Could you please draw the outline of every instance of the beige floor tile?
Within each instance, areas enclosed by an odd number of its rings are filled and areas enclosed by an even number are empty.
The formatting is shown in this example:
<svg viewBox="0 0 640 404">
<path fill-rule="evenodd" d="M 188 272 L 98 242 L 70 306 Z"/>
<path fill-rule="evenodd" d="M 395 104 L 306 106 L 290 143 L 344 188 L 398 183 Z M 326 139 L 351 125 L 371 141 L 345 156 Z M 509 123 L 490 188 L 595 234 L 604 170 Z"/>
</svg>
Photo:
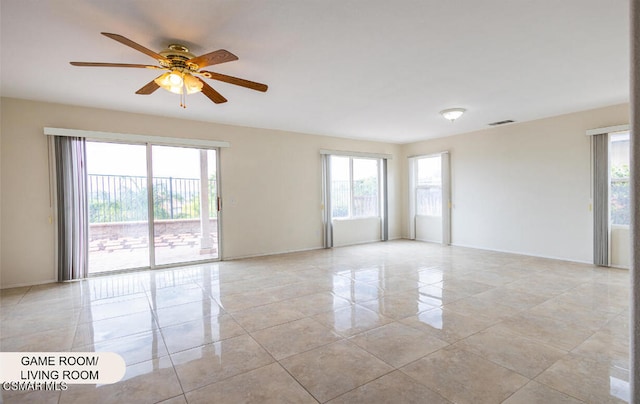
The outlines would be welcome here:
<svg viewBox="0 0 640 404">
<path fill-rule="evenodd" d="M 71 350 L 77 352 L 114 352 L 120 355 L 128 366 L 138 363 L 147 361 L 168 355 L 168 352 L 159 329 L 151 331 L 115 339 L 99 342 L 93 344 L 75 347 Z"/>
<path fill-rule="evenodd" d="M 450 343 L 454 343 L 461 339 L 485 329 L 496 323 L 493 321 L 489 321 L 461 314 L 443 307 L 438 307 L 401 320 L 401 322 L 425 332 L 430 335 Z"/>
<path fill-rule="evenodd" d="M 335 341 L 342 338 L 325 326 L 310 318 L 305 318 L 276 326 L 256 331 L 251 334 L 257 342 L 261 345 L 277 360 L 315 348 Z"/>
<path fill-rule="evenodd" d="M 587 307 L 595 310 L 617 313 L 629 308 L 630 298 L 630 282 L 624 285 L 614 284 L 608 284 L 605 282 L 598 281 L 584 283 L 558 297 L 563 298 L 568 302 Z"/>
<path fill-rule="evenodd" d="M 535 381 L 531 381 L 525 386 L 519 390 L 502 403 L 505 404 L 527 404 L 538 403 L 543 404 L 547 403 L 552 404 L 579 404 L 584 402 L 575 398 L 548 387 Z"/>
<path fill-rule="evenodd" d="M 124 378 L 118 383 L 103 385 L 69 385 L 68 391 L 63 391 L 60 397 L 60 404 L 84 404 L 89 403 L 93 404 L 112 403 L 116 404 L 125 403 L 155 403 L 181 394 L 182 391 L 171 362 L 168 357 L 161 358 L 128 366 Z"/>
<path fill-rule="evenodd" d="M 610 320 L 614 318 L 616 314 L 609 312 L 595 309 L 565 301 L 561 296 L 549 300 L 528 310 L 527 313 L 536 316 L 543 316 L 550 317 L 568 323 L 574 323 L 591 330 L 595 331 L 607 324 Z"/>
<path fill-rule="evenodd" d="M 449 304 L 467 297 L 465 293 L 458 293 L 449 289 L 443 289 L 436 284 L 432 285 L 426 285 L 419 288 L 418 291 L 419 298 L 421 303 L 438 307 Z"/>
<path fill-rule="evenodd" d="M 554 275 L 550 275 L 547 271 L 546 273 L 541 273 L 506 284 L 504 287 L 516 291 L 537 295 L 548 298 L 557 296 L 577 286 L 578 282 L 575 280 L 568 277 Z"/>
<path fill-rule="evenodd" d="M 182 394 L 180 395 L 160 402 L 157 404 L 187 404 L 187 402 L 186 397 Z"/>
<path fill-rule="evenodd" d="M 472 281 L 494 286 L 500 286 L 518 280 L 522 278 L 522 276 L 517 276 L 515 277 L 508 273 L 506 274 L 501 274 L 499 270 L 494 270 L 492 266 L 491 270 L 476 271 L 464 274 L 459 276 L 460 279 Z"/>
<path fill-rule="evenodd" d="M 14 313 L 8 318 L 3 320 L 0 324 L 0 337 L 2 338 L 55 330 L 65 328 L 75 327 L 78 323 L 79 313 L 78 309 L 55 311 L 42 310 L 42 305 L 38 310 L 30 314 L 26 313 L 18 314 Z"/>
<path fill-rule="evenodd" d="M 274 363 L 224 380 L 187 393 L 186 396 L 189 404 L 207 403 L 230 404 L 245 403 L 266 404 L 271 403 L 276 404 L 284 403 L 298 404 L 318 402 L 278 364 Z"/>
<path fill-rule="evenodd" d="M 351 336 L 367 330 L 387 324 L 394 320 L 362 306 L 355 304 L 334 311 L 324 312 L 313 316 L 314 319 L 327 326 L 337 333 L 343 336 Z"/>
<path fill-rule="evenodd" d="M 450 277 L 446 277 L 442 282 L 433 284 L 446 290 L 450 290 L 464 296 L 469 296 L 484 292 L 494 288 L 494 286 L 489 284 L 467 279 L 457 276 Z"/>
<path fill-rule="evenodd" d="M 7 352 L 60 352 L 69 351 L 72 347 L 76 330 L 76 326 L 21 335 L 0 339 L 0 351 Z"/>
<path fill-rule="evenodd" d="M 5 309 L 9 306 L 12 306 L 17 304 L 22 300 L 23 296 L 27 293 L 30 288 L 29 286 L 25 287 L 20 287 L 4 289 L 0 289 L 0 310 Z"/>
<path fill-rule="evenodd" d="M 4 404 L 28 404 L 32 403 L 43 404 L 58 404 L 61 393 L 60 391 L 19 391 L 1 390 L 0 402 Z"/>
<path fill-rule="evenodd" d="M 128 301 L 136 299 L 146 299 L 148 304 L 148 298 L 144 289 L 141 285 L 138 289 L 133 285 L 129 285 L 134 289 L 129 291 L 123 292 L 120 294 L 111 290 L 111 284 L 106 290 L 94 291 L 92 295 L 87 299 L 83 301 L 83 306 L 99 306 L 105 304 L 113 304 L 125 301 Z M 124 288 L 128 282 L 128 278 L 121 279 L 121 284 L 115 285 L 112 288 Z M 93 282 L 92 278 L 87 282 Z"/>
<path fill-rule="evenodd" d="M 338 296 L 342 297 L 349 300 L 354 303 L 361 303 L 381 298 L 385 292 L 376 286 L 363 282 L 351 280 L 346 284 L 336 284 L 331 290 L 331 292 Z"/>
<path fill-rule="evenodd" d="M 173 362 L 183 390 L 187 392 L 217 381 L 223 380 L 229 377 L 237 375 L 274 362 L 273 358 L 247 334 L 176 353 L 170 355 Z"/>
<path fill-rule="evenodd" d="M 164 339 L 165 343 L 169 352 L 172 353 L 208 344 L 214 342 L 238 336 L 246 333 L 244 329 L 228 314 L 209 316 L 179 324 L 160 328 Z"/>
<path fill-rule="evenodd" d="M 362 333 L 350 338 L 349 341 L 354 343 L 382 360 L 392 366 L 398 368 L 418 359 L 450 344 L 427 334 L 417 329 L 401 323 L 394 322 L 366 332 Z"/>
<path fill-rule="evenodd" d="M 350 342 L 343 340 L 283 359 L 281 363 L 296 380 L 319 401 L 324 402 L 349 391 L 392 371 L 393 368 Z"/>
<path fill-rule="evenodd" d="M 305 317 L 303 313 L 299 311 L 287 301 L 265 305 L 231 313 L 236 322 L 248 331 L 251 332 L 281 324 L 296 320 Z"/>
<path fill-rule="evenodd" d="M 433 390 L 449 400 L 458 403 L 498 403 L 504 400 L 527 383 L 529 379 L 480 357 L 474 354 L 458 348 L 445 348 L 400 369 L 404 373 Z"/>
<path fill-rule="evenodd" d="M 426 285 L 438 284 L 442 284 L 447 279 L 453 275 L 446 272 L 440 268 L 434 267 L 432 268 L 422 269 L 417 272 L 417 280 L 422 283 Z M 410 276 L 411 273 L 416 271 L 412 269 L 413 270 L 409 272 L 404 276 Z"/>
<path fill-rule="evenodd" d="M 20 302 L 25 304 L 34 303 L 50 304 L 46 302 L 58 303 L 61 300 L 72 300 L 75 302 L 80 302 L 82 295 L 82 283 L 70 282 L 68 283 L 54 283 L 32 286 L 24 295 Z"/>
<path fill-rule="evenodd" d="M 211 294 L 200 287 L 200 286 L 194 283 L 189 283 L 191 284 L 164 288 L 163 288 L 153 292 L 147 292 L 149 300 L 153 308 L 158 309 L 194 302 L 206 300 L 211 298 Z"/>
<path fill-rule="evenodd" d="M 629 339 L 629 334 L 620 334 L 608 328 L 604 328 L 595 333 L 585 341 L 570 352 L 577 355 L 596 360 L 596 361 L 610 363 L 614 366 L 629 370 L 629 354 L 630 350 Z"/>
<path fill-rule="evenodd" d="M 201 300 L 163 308 L 155 310 L 155 314 L 160 327 L 165 327 L 182 323 L 194 320 L 198 320 L 206 317 L 215 316 L 223 313 L 222 309 L 214 299 L 208 298 Z"/>
<path fill-rule="evenodd" d="M 450 402 L 438 394 L 415 381 L 398 370 L 393 372 L 353 390 L 328 402 L 330 404 L 360 404 L 383 403 L 422 404 L 426 403 L 433 404 L 448 404 Z"/>
<path fill-rule="evenodd" d="M 405 291 L 417 289 L 421 287 L 426 285 L 417 280 L 410 277 L 404 276 L 390 276 L 379 279 L 374 279 L 370 281 L 365 282 L 371 285 L 383 290 L 385 295 L 393 293 L 405 292 Z"/>
<path fill-rule="evenodd" d="M 517 314 L 521 310 L 487 299 L 483 299 L 476 296 L 471 296 L 453 302 L 443 306 L 447 309 L 457 312 L 457 313 L 495 323 Z"/>
<path fill-rule="evenodd" d="M 384 296 L 378 299 L 361 303 L 362 306 L 367 308 L 384 316 L 397 320 L 416 314 L 420 312 L 432 309 L 439 306 L 438 300 L 431 298 L 426 298 L 419 293 L 417 288 L 402 294 L 396 294 Z"/>
<path fill-rule="evenodd" d="M 334 288 L 326 282 L 319 283 L 306 280 L 298 283 L 271 288 L 271 292 L 277 296 L 276 301 L 281 301 L 310 295 L 325 292 L 331 292 Z"/>
<path fill-rule="evenodd" d="M 495 363 L 529 378 L 533 378 L 567 354 L 567 352 L 532 340 L 523 338 L 517 334 L 509 333 L 498 327 L 492 327 L 459 341 L 455 346 L 478 355 Z"/>
<path fill-rule="evenodd" d="M 80 314 L 79 323 L 83 323 L 102 320 L 140 312 L 145 312 L 152 309 L 146 296 L 141 296 L 130 299 L 125 299 L 114 302 L 86 305 L 82 307 Z"/>
<path fill-rule="evenodd" d="M 267 290 L 246 290 L 239 293 L 228 295 L 220 295 L 219 300 L 220 304 L 225 311 L 231 313 L 277 302 L 281 299 L 271 291 Z"/>
<path fill-rule="evenodd" d="M 311 316 L 322 312 L 331 311 L 350 306 L 351 302 L 344 298 L 335 295 L 329 292 L 322 292 L 291 299 L 285 302 L 300 312 L 307 316 Z"/>
<path fill-rule="evenodd" d="M 629 370 L 621 369 L 609 364 L 571 354 L 557 362 L 535 379 L 537 381 L 555 389 L 589 403 L 618 403 L 629 402 Z"/>
<path fill-rule="evenodd" d="M 502 287 L 497 287 L 495 288 L 481 293 L 474 296 L 474 297 L 491 303 L 495 303 L 513 308 L 517 310 L 526 310 L 545 302 L 549 298 L 541 296 Z"/>
<path fill-rule="evenodd" d="M 515 316 L 506 319 L 496 326 L 496 329 L 507 331 L 542 343 L 551 346 L 568 351 L 573 349 L 592 335 L 593 331 L 586 326 L 549 317 L 532 315 L 527 312 L 523 312 Z"/>
<path fill-rule="evenodd" d="M 47 312 L 42 312 L 43 303 L 39 302 L 32 302 L 28 303 L 20 302 L 19 304 L 8 306 L 3 306 L 1 310 L 11 313 L 10 318 L 16 318 L 20 319 L 40 317 L 44 319 L 47 314 L 61 315 L 64 313 L 79 312 L 83 304 L 80 300 L 71 297 L 46 301 Z"/>
<path fill-rule="evenodd" d="M 152 331 L 157 329 L 157 323 L 150 310 L 147 312 L 143 312 L 87 323 L 79 324 L 76 330 L 73 347 L 83 346 L 136 334 Z"/>
</svg>

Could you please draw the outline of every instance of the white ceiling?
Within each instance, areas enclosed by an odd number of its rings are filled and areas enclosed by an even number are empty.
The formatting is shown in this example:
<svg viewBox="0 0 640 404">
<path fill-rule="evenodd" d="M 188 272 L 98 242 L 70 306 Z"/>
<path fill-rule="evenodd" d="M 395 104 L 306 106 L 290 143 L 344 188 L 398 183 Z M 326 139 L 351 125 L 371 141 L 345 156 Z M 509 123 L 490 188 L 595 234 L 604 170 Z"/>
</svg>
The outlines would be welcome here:
<svg viewBox="0 0 640 404">
<path fill-rule="evenodd" d="M 629 101 L 629 51 L 628 0 L 181 0 L 41 0 L 1 0 L 1 92 L 3 96 L 87 106 L 227 124 L 402 143 L 483 129 L 491 122 L 508 119 L 525 121 Z M 179 96 L 160 90 L 146 97 L 134 93 L 159 73 L 145 69 L 74 67 L 67 62 L 76 61 L 155 64 L 151 58 L 106 37 L 99 32 L 117 33 L 158 52 L 170 43 L 184 43 L 196 55 L 223 48 L 240 57 L 238 61 L 212 66 L 209 70 L 269 84 L 266 94 L 215 81 L 209 83 L 230 101 L 216 106 L 200 93 L 188 97 L 186 110 L 179 107 Z M 467 113 L 453 124 L 441 118 L 439 110 L 453 107 L 467 108 Z"/>
</svg>

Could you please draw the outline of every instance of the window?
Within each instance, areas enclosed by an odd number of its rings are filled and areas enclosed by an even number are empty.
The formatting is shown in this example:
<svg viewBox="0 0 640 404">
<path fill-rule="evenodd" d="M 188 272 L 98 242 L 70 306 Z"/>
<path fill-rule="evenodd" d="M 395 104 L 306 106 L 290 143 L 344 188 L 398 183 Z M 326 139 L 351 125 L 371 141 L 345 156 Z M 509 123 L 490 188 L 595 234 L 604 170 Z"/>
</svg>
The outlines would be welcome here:
<svg viewBox="0 0 640 404">
<path fill-rule="evenodd" d="M 339 156 L 331 156 L 331 218 L 354 218 L 379 216 L 379 160 L 370 158 L 359 158 Z"/>
<path fill-rule="evenodd" d="M 427 216 L 442 216 L 442 167 L 440 155 L 417 159 L 416 168 L 416 214 Z"/>
<path fill-rule="evenodd" d="M 630 160 L 630 145 L 629 132 L 613 133 L 610 136 L 610 216 L 611 224 L 616 225 L 630 225 L 630 188 L 629 184 L 630 170 L 629 166 Z"/>
</svg>

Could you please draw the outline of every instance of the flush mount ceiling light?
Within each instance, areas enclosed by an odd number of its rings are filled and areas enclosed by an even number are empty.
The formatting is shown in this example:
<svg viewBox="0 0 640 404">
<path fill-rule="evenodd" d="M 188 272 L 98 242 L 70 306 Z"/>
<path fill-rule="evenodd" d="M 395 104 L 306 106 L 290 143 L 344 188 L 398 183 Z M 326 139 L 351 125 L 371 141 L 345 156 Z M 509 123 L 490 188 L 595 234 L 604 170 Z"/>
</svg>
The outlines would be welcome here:
<svg viewBox="0 0 640 404">
<path fill-rule="evenodd" d="M 444 118 L 449 120 L 452 122 L 459 118 L 466 110 L 463 108 L 453 108 L 449 109 L 446 109 L 440 112 L 440 113 Z"/>
</svg>

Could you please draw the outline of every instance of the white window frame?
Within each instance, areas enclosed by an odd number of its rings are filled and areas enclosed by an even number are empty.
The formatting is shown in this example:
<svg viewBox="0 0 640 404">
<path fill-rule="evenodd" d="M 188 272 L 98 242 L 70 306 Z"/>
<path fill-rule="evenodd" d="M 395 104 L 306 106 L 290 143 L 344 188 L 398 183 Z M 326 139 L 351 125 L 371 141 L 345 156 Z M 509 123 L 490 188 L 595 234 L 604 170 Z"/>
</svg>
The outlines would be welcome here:
<svg viewBox="0 0 640 404">
<path fill-rule="evenodd" d="M 381 228 L 382 241 L 386 241 L 389 239 L 388 206 L 388 186 L 387 182 L 388 168 L 388 161 L 392 159 L 392 154 L 347 151 L 339 150 L 320 149 L 320 154 L 322 157 L 322 206 L 323 238 L 323 248 L 333 248 L 333 227 L 331 199 L 331 171 L 330 156 L 362 157 L 374 158 L 380 160 L 379 169 L 379 178 L 380 184 L 379 191 L 380 195 L 379 216 L 381 220 L 380 224 Z"/>
<path fill-rule="evenodd" d="M 451 245 L 451 234 L 452 210 L 453 206 L 452 199 L 451 180 L 450 155 L 448 151 L 422 155 L 408 156 L 408 180 L 409 184 L 408 213 L 408 223 L 409 239 L 416 240 L 416 229 L 417 191 L 418 187 L 417 168 L 419 159 L 437 156 L 441 156 L 442 172 L 441 171 L 442 181 L 442 244 L 447 245 Z"/>
<path fill-rule="evenodd" d="M 349 183 L 348 192 L 348 198 L 349 202 L 348 207 L 348 213 L 346 217 L 333 217 L 333 212 L 331 212 L 331 220 L 350 220 L 380 217 L 382 183 L 381 166 L 381 159 L 372 157 L 350 156 L 333 156 L 331 157 L 348 158 L 349 160 L 348 168 L 349 167 L 348 179 Z M 376 212 L 372 215 L 358 216 L 354 216 L 354 182 L 353 173 L 354 159 L 363 160 L 372 160 L 376 162 L 377 182 Z M 331 183 L 333 183 L 333 179 L 331 179 Z"/>
<path fill-rule="evenodd" d="M 418 193 L 419 190 L 428 190 L 435 187 L 434 185 L 429 185 L 425 184 L 421 185 L 419 181 L 419 171 L 420 161 L 424 160 L 438 157 L 442 163 L 442 154 L 434 154 L 436 155 L 423 156 L 417 157 L 415 163 L 415 171 L 414 175 L 415 181 L 415 188 L 414 192 L 416 212 L 416 216 L 434 216 L 425 214 L 419 212 Z M 442 181 L 439 186 L 440 190 L 441 198 L 445 197 L 444 196 L 443 183 L 442 185 Z M 440 212 L 440 218 L 443 215 L 442 206 Z"/>
</svg>

